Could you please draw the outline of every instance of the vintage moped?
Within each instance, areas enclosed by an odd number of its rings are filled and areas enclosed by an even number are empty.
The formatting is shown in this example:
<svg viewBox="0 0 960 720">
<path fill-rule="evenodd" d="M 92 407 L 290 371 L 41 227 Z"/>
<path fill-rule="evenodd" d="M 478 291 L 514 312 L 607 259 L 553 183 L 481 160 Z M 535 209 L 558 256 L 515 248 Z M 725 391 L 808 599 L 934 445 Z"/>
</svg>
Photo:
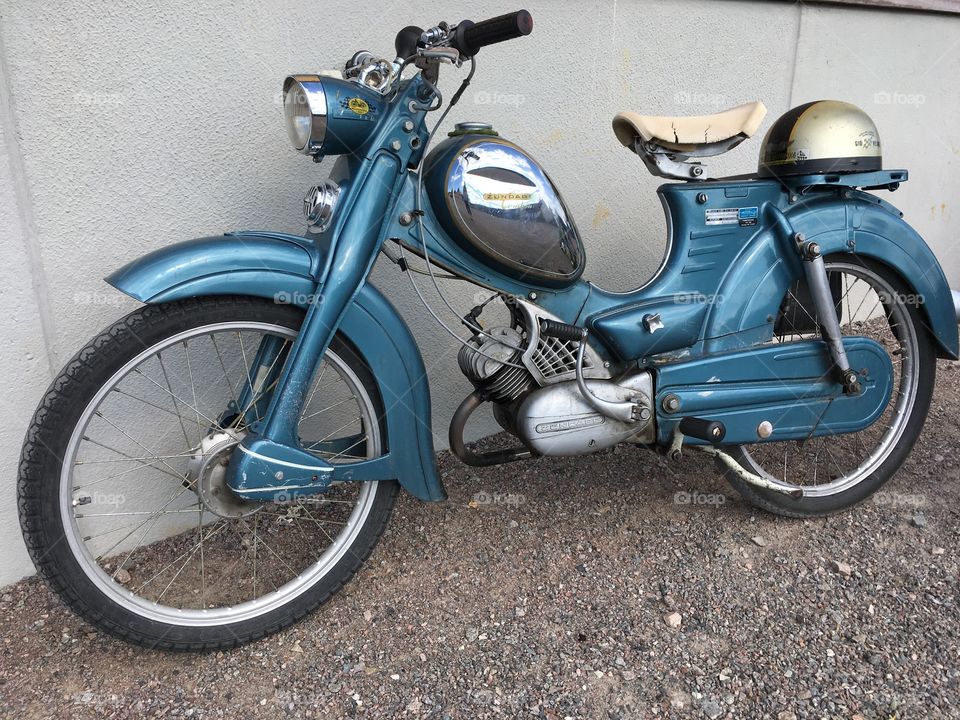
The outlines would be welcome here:
<svg viewBox="0 0 960 720">
<path fill-rule="evenodd" d="M 446 498 L 435 464 L 430 395 L 422 356 L 404 320 L 368 278 L 381 253 L 403 271 L 419 294 L 442 277 L 465 279 L 486 293 L 472 308 L 423 305 L 461 343 L 456 362 L 475 389 L 460 405 L 449 427 L 449 447 L 465 464 L 486 466 L 544 456 L 589 454 L 629 442 L 678 457 L 685 451 L 706 453 L 748 502 L 772 512 L 799 518 L 837 512 L 866 499 L 898 470 L 920 434 L 930 405 L 938 357 L 958 359 L 957 302 L 932 251 L 895 208 L 874 192 L 898 189 L 908 172 L 882 168 L 879 134 L 869 116 L 851 104 L 826 100 L 793 108 L 772 125 L 763 142 L 756 174 L 712 179 L 702 160 L 730 150 L 757 132 L 766 110 L 758 101 L 705 117 L 652 117 L 624 111 L 613 120 L 615 135 L 655 175 L 673 180 L 657 190 L 666 216 L 669 243 L 661 267 L 649 281 L 630 292 L 613 292 L 581 279 L 586 260 L 580 233 L 552 180 L 528 153 L 483 122 L 460 123 L 433 147 L 437 129 L 468 86 L 481 48 L 530 34 L 532 17 L 521 11 L 489 20 L 400 30 L 393 60 L 358 51 L 340 71 L 288 76 L 284 84 L 284 116 L 292 145 L 316 161 L 334 157 L 328 178 L 309 190 L 303 204 L 309 230 L 302 235 L 249 230 L 178 242 L 141 257 L 109 275 L 106 282 L 144 305 L 101 332 L 71 359 L 40 402 L 23 446 L 19 480 L 20 519 L 28 547 L 42 576 L 70 607 L 103 630 L 150 647 L 197 650 L 232 646 L 276 632 L 321 605 L 353 575 L 383 532 L 400 488 L 427 502 Z M 490 409 L 513 443 L 482 452 L 464 443 L 464 426 L 481 405 Z M 440 88 L 440 69 L 465 77 L 446 102 Z"/>
</svg>

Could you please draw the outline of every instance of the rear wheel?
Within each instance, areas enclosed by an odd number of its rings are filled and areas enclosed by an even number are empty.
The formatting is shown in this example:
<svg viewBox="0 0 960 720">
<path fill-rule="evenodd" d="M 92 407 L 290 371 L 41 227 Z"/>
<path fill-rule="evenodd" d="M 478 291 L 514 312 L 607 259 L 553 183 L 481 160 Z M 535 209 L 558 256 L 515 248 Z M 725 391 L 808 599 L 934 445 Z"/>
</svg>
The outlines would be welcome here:
<svg viewBox="0 0 960 720">
<path fill-rule="evenodd" d="M 726 469 L 727 480 L 751 503 L 774 513 L 794 517 L 826 515 L 846 509 L 866 499 L 892 477 L 905 460 L 921 432 L 931 402 L 936 368 L 936 354 L 919 309 L 920 301 L 894 272 L 881 265 L 849 256 L 827 258 L 825 263 L 843 336 L 867 336 L 886 348 L 893 364 L 894 384 L 890 401 L 879 419 L 863 431 L 840 435 L 817 437 L 802 441 L 772 442 L 739 447 L 730 453 L 746 469 L 784 487 L 800 485 L 804 490 L 804 498 L 795 500 L 779 492 L 757 488 Z M 820 337 L 803 281 L 792 286 L 784 299 L 776 325 L 774 342 L 787 343 Z"/>
<path fill-rule="evenodd" d="M 265 406 L 304 315 L 295 308 L 247 298 L 208 298 L 141 308 L 107 329 L 71 360 L 45 396 L 28 431 L 20 463 L 19 494 L 21 522 L 28 548 L 41 574 L 68 605 L 97 626 L 138 644 L 175 649 L 211 649 L 237 645 L 283 628 L 317 607 L 352 576 L 382 533 L 396 499 L 396 482 L 343 483 L 314 498 L 263 503 L 245 503 L 224 484 L 224 470 L 232 451 Z M 337 336 L 316 373 L 298 429 L 303 445 L 333 463 L 379 456 L 384 446 L 380 402 L 371 373 L 345 340 Z"/>
</svg>

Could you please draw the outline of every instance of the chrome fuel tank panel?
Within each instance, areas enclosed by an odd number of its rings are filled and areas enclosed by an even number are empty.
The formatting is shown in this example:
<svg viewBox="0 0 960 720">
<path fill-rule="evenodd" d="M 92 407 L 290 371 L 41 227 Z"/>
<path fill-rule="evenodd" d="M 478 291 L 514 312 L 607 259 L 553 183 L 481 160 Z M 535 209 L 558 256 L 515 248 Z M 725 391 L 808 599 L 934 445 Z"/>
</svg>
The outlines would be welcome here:
<svg viewBox="0 0 960 720">
<path fill-rule="evenodd" d="M 539 165 L 520 148 L 502 139 L 488 135 L 467 135 L 451 138 L 437 147 L 428 162 L 427 186 L 431 201 L 451 237 L 467 251 L 479 259 L 518 279 L 547 285 L 562 286 L 574 282 L 583 271 L 585 255 L 578 231 L 555 186 Z"/>
</svg>

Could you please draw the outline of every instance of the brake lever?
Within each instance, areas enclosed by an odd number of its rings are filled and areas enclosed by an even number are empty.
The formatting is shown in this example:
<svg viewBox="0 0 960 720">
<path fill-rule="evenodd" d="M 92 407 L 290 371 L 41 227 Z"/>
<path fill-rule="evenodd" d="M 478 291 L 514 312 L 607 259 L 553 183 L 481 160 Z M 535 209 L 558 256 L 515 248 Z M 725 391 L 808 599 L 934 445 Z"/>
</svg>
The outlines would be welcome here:
<svg viewBox="0 0 960 720">
<path fill-rule="evenodd" d="M 443 46 L 434 46 L 436 47 L 419 48 L 417 52 L 418 57 L 425 59 L 432 60 L 446 61 L 459 67 L 461 63 L 460 52 L 455 48 Z"/>
</svg>

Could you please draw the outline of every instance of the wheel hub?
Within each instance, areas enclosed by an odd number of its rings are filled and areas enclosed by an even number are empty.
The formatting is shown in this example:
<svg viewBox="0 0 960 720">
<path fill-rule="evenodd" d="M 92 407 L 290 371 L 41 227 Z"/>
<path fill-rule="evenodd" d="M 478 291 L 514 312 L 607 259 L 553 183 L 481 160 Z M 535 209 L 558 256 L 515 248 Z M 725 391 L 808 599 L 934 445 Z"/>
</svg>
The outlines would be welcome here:
<svg viewBox="0 0 960 720">
<path fill-rule="evenodd" d="M 230 429 L 211 433 L 202 440 L 199 448 L 190 461 L 187 474 L 191 487 L 207 510 L 220 517 L 234 519 L 245 517 L 261 509 L 264 504 L 245 501 L 235 494 L 226 483 L 226 472 L 230 458 L 246 433 Z"/>
</svg>

